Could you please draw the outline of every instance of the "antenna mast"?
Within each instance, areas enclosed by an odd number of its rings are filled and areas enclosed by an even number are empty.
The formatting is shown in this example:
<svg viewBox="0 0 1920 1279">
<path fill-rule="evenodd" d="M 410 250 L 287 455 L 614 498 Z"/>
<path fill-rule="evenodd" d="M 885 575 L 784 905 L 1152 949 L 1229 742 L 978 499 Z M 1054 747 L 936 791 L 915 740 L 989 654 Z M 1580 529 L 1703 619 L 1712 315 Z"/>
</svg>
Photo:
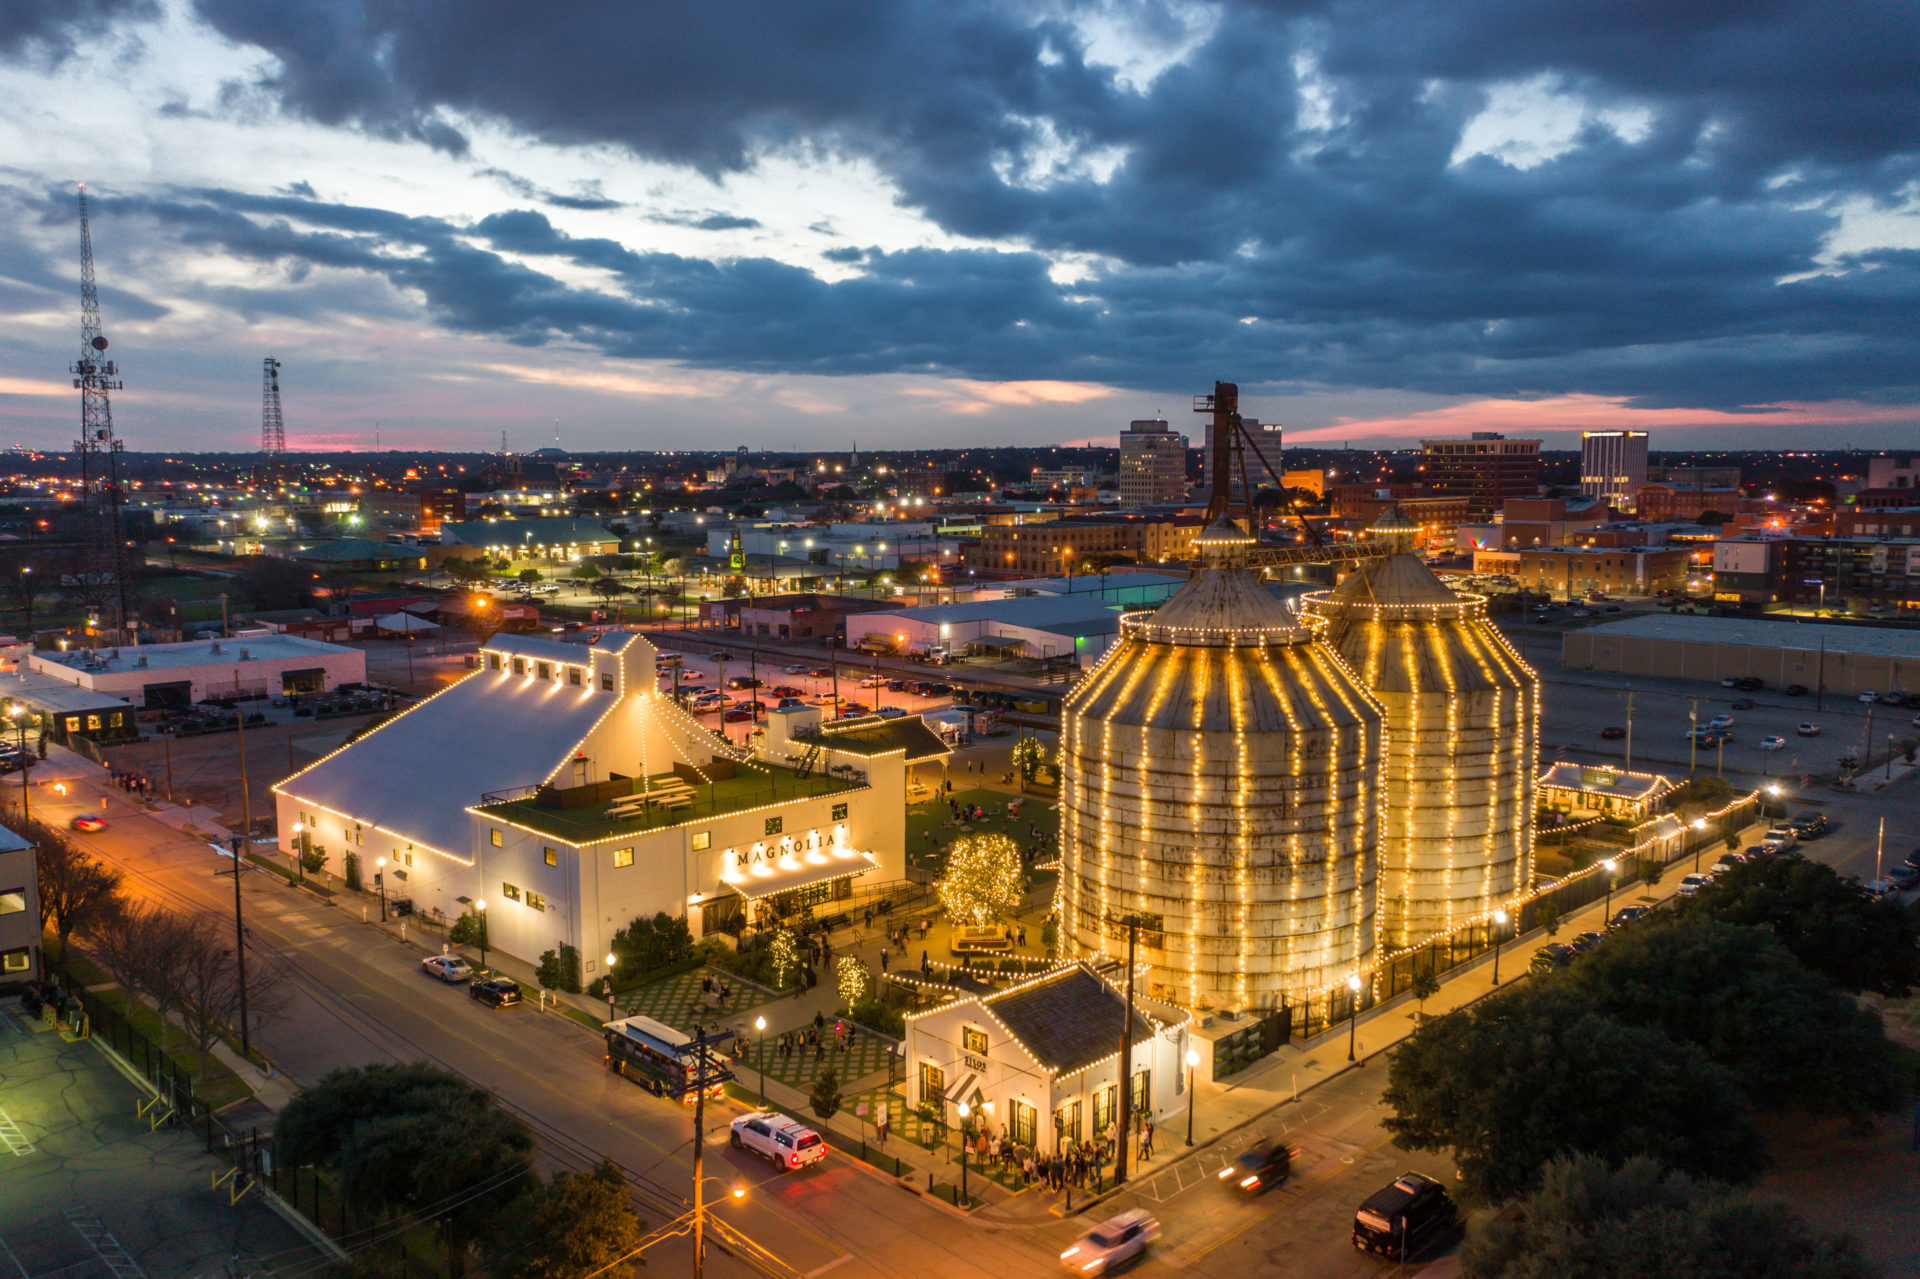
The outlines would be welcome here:
<svg viewBox="0 0 1920 1279">
<path fill-rule="evenodd" d="M 81 579 L 92 627 L 113 632 L 117 643 L 128 614 L 117 464 L 124 445 L 113 433 L 109 392 L 122 389 L 115 362 L 104 357 L 109 344 L 102 332 L 85 187 L 78 185 L 81 262 L 81 356 L 70 368 L 74 387 L 81 391 L 82 433 L 75 446 L 80 461 L 83 499 L 83 526 L 81 542 Z"/>
<path fill-rule="evenodd" d="M 283 462 L 286 446 L 278 376 L 281 362 L 270 356 L 263 360 L 263 411 L 261 441 L 261 450 L 269 464 L 277 465 Z"/>
</svg>

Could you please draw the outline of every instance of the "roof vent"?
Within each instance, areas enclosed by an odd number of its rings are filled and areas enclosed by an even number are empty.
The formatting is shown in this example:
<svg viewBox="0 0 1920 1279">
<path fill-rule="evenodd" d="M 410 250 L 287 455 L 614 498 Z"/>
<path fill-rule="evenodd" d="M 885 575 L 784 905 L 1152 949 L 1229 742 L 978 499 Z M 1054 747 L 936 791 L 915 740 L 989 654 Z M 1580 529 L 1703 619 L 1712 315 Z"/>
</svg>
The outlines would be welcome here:
<svg viewBox="0 0 1920 1279">
<path fill-rule="evenodd" d="M 219 654 L 223 651 L 218 640 L 212 642 L 210 651 L 214 654 Z"/>
<path fill-rule="evenodd" d="M 248 648 L 242 647 L 239 652 L 239 657 L 241 661 L 250 660 L 250 653 Z"/>
<path fill-rule="evenodd" d="M 143 653 L 136 658 L 136 669 L 145 669 L 149 666 L 147 655 Z"/>
</svg>

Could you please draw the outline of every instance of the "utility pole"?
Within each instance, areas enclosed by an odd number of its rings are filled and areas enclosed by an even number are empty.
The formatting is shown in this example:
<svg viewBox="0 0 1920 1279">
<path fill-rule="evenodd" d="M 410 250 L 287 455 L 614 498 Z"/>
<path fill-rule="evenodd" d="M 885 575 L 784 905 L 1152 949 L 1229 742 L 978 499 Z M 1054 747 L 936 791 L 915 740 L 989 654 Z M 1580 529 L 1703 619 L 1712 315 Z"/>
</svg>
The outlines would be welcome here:
<svg viewBox="0 0 1920 1279">
<path fill-rule="evenodd" d="M 1117 1188 L 1127 1180 L 1127 1154 L 1131 1131 L 1131 1055 L 1135 960 L 1139 920 L 1137 915 L 1129 915 L 1120 920 L 1128 929 L 1126 997 L 1121 1021 L 1116 1078 L 1118 1125 L 1115 1159 L 1114 1184 Z"/>
<path fill-rule="evenodd" d="M 239 1003 L 240 1036 L 243 1056 L 249 1053 L 250 1047 L 246 1001 L 245 942 L 240 881 L 243 851 L 251 839 L 250 794 L 244 736 L 245 710 L 239 706 L 236 698 L 236 722 L 242 792 L 243 820 L 242 833 L 233 839 L 236 930 L 236 957 Z M 223 593 L 220 597 L 222 607 L 223 633 L 228 632 L 227 609 L 227 596 Z"/>
<path fill-rule="evenodd" d="M 1698 708 L 1699 696 L 1690 697 L 1691 706 L 1689 714 L 1690 724 L 1689 741 L 1690 745 L 1689 780 L 1692 781 L 1695 775 L 1697 766 L 1698 724 Z"/>
<path fill-rule="evenodd" d="M 703 1140 L 704 1100 L 710 1087 L 734 1079 L 734 1074 L 710 1052 L 710 1046 L 731 1039 L 730 1031 L 702 1032 L 688 1046 L 695 1057 L 687 1081 L 677 1095 L 683 1099 L 687 1086 L 695 1090 L 694 1118 L 692 1139 L 693 1161 L 693 1222 L 694 1242 L 693 1279 L 703 1279 L 705 1218 L 703 1186 L 704 1150 Z"/>
</svg>

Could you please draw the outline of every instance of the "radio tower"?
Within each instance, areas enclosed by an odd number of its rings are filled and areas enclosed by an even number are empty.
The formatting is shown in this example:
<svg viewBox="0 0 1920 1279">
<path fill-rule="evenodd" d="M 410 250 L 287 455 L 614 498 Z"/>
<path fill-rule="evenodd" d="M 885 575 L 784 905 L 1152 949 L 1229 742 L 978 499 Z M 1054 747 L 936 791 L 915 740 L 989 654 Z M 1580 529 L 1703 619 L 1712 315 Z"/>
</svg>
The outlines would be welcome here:
<svg viewBox="0 0 1920 1279">
<path fill-rule="evenodd" d="M 96 632 L 111 632 L 115 643 L 120 642 L 127 609 L 117 461 L 124 447 L 112 429 L 110 392 L 122 388 L 115 363 L 103 356 L 109 345 L 102 333 L 84 183 L 78 189 L 81 261 L 81 355 L 71 367 L 75 387 L 81 391 L 82 433 L 75 445 L 80 460 L 83 503 L 80 576 L 91 623 Z"/>
<path fill-rule="evenodd" d="M 276 467 L 283 462 L 286 446 L 278 377 L 280 362 L 268 356 L 263 362 L 263 413 L 261 439 L 261 450 L 268 464 Z"/>
</svg>

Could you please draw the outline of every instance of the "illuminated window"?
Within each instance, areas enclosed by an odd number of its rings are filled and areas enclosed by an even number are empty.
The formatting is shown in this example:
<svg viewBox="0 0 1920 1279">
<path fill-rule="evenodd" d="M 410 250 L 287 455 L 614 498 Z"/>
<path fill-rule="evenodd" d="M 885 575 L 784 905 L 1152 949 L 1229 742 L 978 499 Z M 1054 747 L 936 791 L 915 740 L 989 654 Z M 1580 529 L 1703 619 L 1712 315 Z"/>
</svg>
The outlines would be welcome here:
<svg viewBox="0 0 1920 1279">
<path fill-rule="evenodd" d="M 769 836 L 783 833 L 783 816 L 772 816 L 766 818 L 764 824 L 765 828 L 764 833 Z"/>
<path fill-rule="evenodd" d="M 543 661 L 536 663 L 536 677 L 544 682 L 552 677 L 552 666 L 548 663 Z"/>
<path fill-rule="evenodd" d="M 0 890 L 0 916 L 25 912 L 26 906 L 24 886 L 10 889 Z"/>
<path fill-rule="evenodd" d="M 496 847 L 503 847 L 503 840 L 502 833 L 497 827 L 490 830 L 490 840 L 492 845 Z"/>
<path fill-rule="evenodd" d="M 101 717 L 97 714 L 89 714 L 87 717 L 87 726 L 90 731 L 95 731 L 101 729 Z"/>
<path fill-rule="evenodd" d="M 633 866 L 634 861 L 634 851 L 631 847 L 613 850 L 613 866 L 617 868 Z"/>
<path fill-rule="evenodd" d="M 610 673 L 603 673 L 601 677 L 601 687 L 603 691 L 614 691 L 614 676 Z"/>
<path fill-rule="evenodd" d="M 526 672 L 526 663 L 524 658 L 514 657 L 512 665 L 512 670 L 515 675 L 524 675 Z"/>
<path fill-rule="evenodd" d="M 530 908 L 543 911 L 547 908 L 544 897 L 540 894 L 529 891 L 526 896 L 526 903 Z"/>
<path fill-rule="evenodd" d="M 544 847 L 543 851 L 545 863 L 550 866 L 558 866 L 558 857 L 557 850 L 552 847 Z"/>
<path fill-rule="evenodd" d="M 516 886 L 512 884 L 503 882 L 502 891 L 503 895 L 507 900 L 516 901 L 521 901 L 521 890 Z"/>
<path fill-rule="evenodd" d="M 843 820 L 847 818 L 849 805 L 846 803 L 838 803 L 833 805 L 830 820 L 837 821 Z"/>
<path fill-rule="evenodd" d="M 985 1055 L 988 1051 L 988 1037 L 984 1029 L 967 1025 L 962 1031 L 963 1048 L 966 1052 L 978 1055 Z"/>
<path fill-rule="evenodd" d="M 692 834 L 692 851 L 701 851 L 710 848 L 711 831 L 700 831 Z"/>
<path fill-rule="evenodd" d="M 18 972 L 27 971 L 31 965 L 30 953 L 28 949 L 23 948 L 0 954 L 0 971 L 11 972 Z"/>
<path fill-rule="evenodd" d="M 577 687 L 583 684 L 582 672 L 578 669 L 570 668 L 568 671 L 568 685 Z"/>
</svg>

